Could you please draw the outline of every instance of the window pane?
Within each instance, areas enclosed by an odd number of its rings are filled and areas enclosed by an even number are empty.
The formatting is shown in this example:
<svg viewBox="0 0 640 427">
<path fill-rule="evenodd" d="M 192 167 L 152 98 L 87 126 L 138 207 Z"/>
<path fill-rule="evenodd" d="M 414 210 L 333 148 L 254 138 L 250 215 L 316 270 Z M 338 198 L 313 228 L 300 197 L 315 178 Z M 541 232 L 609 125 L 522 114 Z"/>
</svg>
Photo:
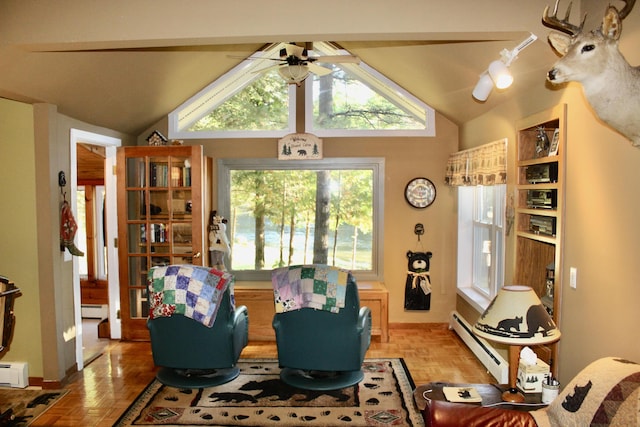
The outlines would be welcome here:
<svg viewBox="0 0 640 427">
<path fill-rule="evenodd" d="M 479 225 L 474 227 L 474 242 L 473 283 L 475 287 L 487 294 L 490 294 L 492 258 L 492 252 L 493 244 L 491 237 L 490 228 Z"/>
<path fill-rule="evenodd" d="M 368 169 L 300 170 L 230 170 L 231 225 L 228 229 L 232 248 L 231 270 L 267 270 L 288 265 L 307 263 L 325 263 L 352 270 L 372 270 L 374 261 L 373 242 L 373 171 Z"/>
<path fill-rule="evenodd" d="M 314 75 L 313 80 L 313 129 L 320 129 L 391 130 L 426 129 L 426 115 L 419 117 L 395 104 L 367 86 L 344 69 L 333 66 L 334 72 L 322 77 Z"/>
<path fill-rule="evenodd" d="M 231 97 L 216 107 L 208 114 L 193 124 L 187 131 L 217 131 L 224 130 L 228 131 L 281 130 L 288 130 L 289 120 L 289 99 L 287 83 L 274 70 L 266 73 L 260 78 L 238 91 Z"/>
<path fill-rule="evenodd" d="M 495 191 L 494 186 L 477 186 L 477 204 L 478 208 L 476 217 L 478 221 L 487 224 L 493 224 L 496 217 L 494 214 L 495 210 L 495 196 L 494 198 Z"/>
<path fill-rule="evenodd" d="M 470 288 L 486 296 L 488 300 L 494 297 L 503 282 L 504 272 L 504 231 L 502 225 L 504 221 L 504 208 L 506 193 L 506 185 L 463 187 L 458 188 L 459 199 L 458 210 L 458 288 Z"/>
</svg>

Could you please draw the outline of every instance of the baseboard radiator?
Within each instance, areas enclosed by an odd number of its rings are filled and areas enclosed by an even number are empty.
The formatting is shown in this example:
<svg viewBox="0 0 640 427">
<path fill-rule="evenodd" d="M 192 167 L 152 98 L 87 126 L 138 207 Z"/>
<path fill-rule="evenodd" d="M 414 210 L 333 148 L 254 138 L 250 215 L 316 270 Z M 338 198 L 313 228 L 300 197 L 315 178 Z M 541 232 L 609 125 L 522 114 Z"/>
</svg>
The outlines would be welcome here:
<svg viewBox="0 0 640 427">
<path fill-rule="evenodd" d="M 0 364 L 0 386 L 8 386 L 16 388 L 24 388 L 28 386 L 28 372 L 27 363 L 11 362 L 13 363 L 8 363 Z"/>
<path fill-rule="evenodd" d="M 81 304 L 81 314 L 83 318 L 87 318 L 104 319 L 108 317 L 108 305 L 90 304 Z"/>
<path fill-rule="evenodd" d="M 495 377 L 499 384 L 507 384 L 509 381 L 509 375 L 508 362 L 485 340 L 473 334 L 471 326 L 458 312 L 454 311 L 451 313 L 450 328 L 454 330 L 460 337 L 474 354 L 494 377 Z"/>
</svg>

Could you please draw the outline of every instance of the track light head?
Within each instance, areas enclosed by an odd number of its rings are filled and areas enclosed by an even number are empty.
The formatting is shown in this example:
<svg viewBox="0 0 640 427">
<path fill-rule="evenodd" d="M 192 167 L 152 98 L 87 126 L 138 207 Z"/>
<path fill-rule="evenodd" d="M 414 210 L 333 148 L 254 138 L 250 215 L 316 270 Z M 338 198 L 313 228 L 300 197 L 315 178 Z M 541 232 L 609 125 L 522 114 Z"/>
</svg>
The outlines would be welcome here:
<svg viewBox="0 0 640 427">
<path fill-rule="evenodd" d="M 501 60 L 496 60 L 489 65 L 488 72 L 492 79 L 495 84 L 496 88 L 501 89 L 505 89 L 509 87 L 513 82 L 513 77 L 508 68 Z"/>
<path fill-rule="evenodd" d="M 484 72 L 480 77 L 471 95 L 477 100 L 482 102 L 486 101 L 492 90 L 494 86 L 493 81 L 487 72 Z"/>
</svg>

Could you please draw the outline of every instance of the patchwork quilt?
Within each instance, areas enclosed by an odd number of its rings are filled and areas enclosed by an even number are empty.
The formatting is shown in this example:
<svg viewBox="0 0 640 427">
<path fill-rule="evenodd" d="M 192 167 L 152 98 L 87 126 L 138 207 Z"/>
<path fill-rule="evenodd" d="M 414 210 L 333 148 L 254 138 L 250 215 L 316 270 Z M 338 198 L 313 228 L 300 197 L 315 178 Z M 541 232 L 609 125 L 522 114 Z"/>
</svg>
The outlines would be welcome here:
<svg viewBox="0 0 640 427">
<path fill-rule="evenodd" d="M 148 282 L 150 297 L 150 318 L 163 317 L 168 317 L 174 314 L 180 314 L 193 319 L 208 327 L 212 327 L 221 302 L 227 288 L 231 290 L 231 302 L 234 307 L 233 292 L 233 276 L 226 272 L 211 268 L 192 265 L 171 265 L 169 266 L 153 267 L 148 273 Z"/>
<path fill-rule="evenodd" d="M 571 426 L 612 427 L 623 427 L 640 426 L 640 365 L 622 358 L 607 357 L 598 360 L 590 364 L 573 379 L 547 408 L 530 412 L 539 427 L 567 427 Z"/>
<path fill-rule="evenodd" d="M 329 311 L 335 313 L 345 306 L 346 287 L 349 271 L 326 265 L 316 264 L 312 265 L 302 265 L 283 267 L 272 271 L 272 283 L 274 291 L 275 309 L 276 313 L 280 313 L 305 308 L 311 308 Z"/>
</svg>

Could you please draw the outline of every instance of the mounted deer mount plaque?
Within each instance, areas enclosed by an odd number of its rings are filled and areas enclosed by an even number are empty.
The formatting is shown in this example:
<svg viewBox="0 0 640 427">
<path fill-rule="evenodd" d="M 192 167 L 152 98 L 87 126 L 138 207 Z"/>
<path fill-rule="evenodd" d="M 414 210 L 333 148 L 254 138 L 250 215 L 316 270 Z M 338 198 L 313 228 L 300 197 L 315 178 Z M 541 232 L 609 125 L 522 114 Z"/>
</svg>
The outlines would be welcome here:
<svg viewBox="0 0 640 427">
<path fill-rule="evenodd" d="M 543 14 L 543 23 L 547 26 L 567 34 L 553 32 L 549 34 L 549 40 L 552 46 L 562 57 L 547 74 L 547 80 L 553 84 L 558 84 L 573 81 L 581 83 L 585 96 L 599 118 L 631 141 L 634 146 L 640 147 L 640 69 L 629 64 L 619 50 L 618 43 L 622 27 L 622 21 L 633 8 L 636 0 L 624 0 L 625 6 L 619 11 L 613 6 L 608 7 L 600 27 L 592 32 L 583 32 L 584 18 L 578 27 L 568 22 L 571 6 L 569 5 L 564 19 L 558 19 L 557 14 L 559 0 L 557 0 L 551 16 L 547 6 Z"/>
</svg>

